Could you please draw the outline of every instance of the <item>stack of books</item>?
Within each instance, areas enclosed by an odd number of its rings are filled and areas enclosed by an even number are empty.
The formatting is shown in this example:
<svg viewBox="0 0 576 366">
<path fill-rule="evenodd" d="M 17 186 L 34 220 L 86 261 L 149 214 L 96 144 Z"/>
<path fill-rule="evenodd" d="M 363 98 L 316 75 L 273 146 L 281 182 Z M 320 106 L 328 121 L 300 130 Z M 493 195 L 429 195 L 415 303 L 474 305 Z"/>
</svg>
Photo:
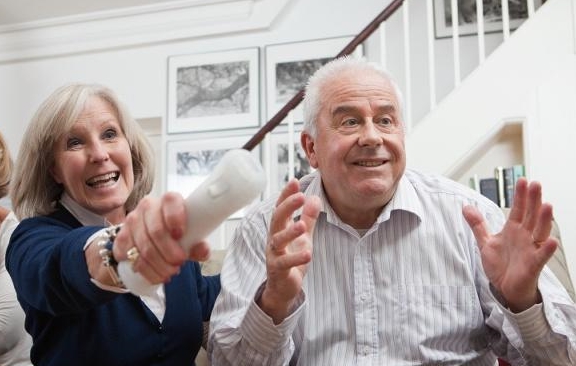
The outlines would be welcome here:
<svg viewBox="0 0 576 366">
<path fill-rule="evenodd" d="M 517 164 L 509 167 L 497 166 L 494 170 L 494 177 L 479 178 L 477 174 L 470 178 L 470 185 L 471 187 L 490 199 L 502 208 L 508 208 L 512 207 L 516 183 L 519 177 L 525 177 L 525 169 L 523 164 Z"/>
</svg>

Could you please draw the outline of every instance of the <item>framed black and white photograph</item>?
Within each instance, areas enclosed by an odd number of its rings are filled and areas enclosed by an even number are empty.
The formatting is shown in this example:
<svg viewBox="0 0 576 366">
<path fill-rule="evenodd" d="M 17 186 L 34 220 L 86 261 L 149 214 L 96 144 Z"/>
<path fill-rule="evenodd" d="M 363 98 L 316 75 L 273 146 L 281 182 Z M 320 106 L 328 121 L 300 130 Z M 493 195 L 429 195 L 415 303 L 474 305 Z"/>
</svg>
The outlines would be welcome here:
<svg viewBox="0 0 576 366">
<path fill-rule="evenodd" d="M 301 145 L 300 140 L 300 132 L 294 132 L 293 137 L 290 141 L 288 132 L 282 133 L 274 133 L 270 134 L 270 171 L 269 175 L 270 179 L 269 183 L 271 195 L 281 190 L 292 177 L 299 178 L 316 170 L 310 166 L 304 150 Z M 289 156 L 289 145 L 292 144 L 292 157 Z M 290 171 L 290 165 L 292 168 Z"/>
<path fill-rule="evenodd" d="M 308 78 L 318 69 L 333 58 L 351 41 L 354 37 L 340 37 L 334 38 L 273 45 L 269 45 L 265 47 L 266 67 L 266 87 L 267 119 L 271 118 L 306 85 Z M 294 112 L 294 122 L 303 122 L 302 109 L 300 105 Z M 358 45 L 353 55 L 362 57 L 362 46 Z"/>
<path fill-rule="evenodd" d="M 231 137 L 226 137 L 210 139 L 196 139 L 167 141 L 166 190 L 177 192 L 186 197 L 208 177 L 220 161 L 222 157 L 228 150 L 233 149 L 241 148 L 250 136 L 235 136 Z M 243 209 L 230 216 L 230 218 L 235 218 L 242 217 L 245 209 Z M 257 159 L 260 160 L 260 151 L 258 146 L 252 152 Z"/>
<path fill-rule="evenodd" d="M 477 23 L 476 0 L 458 0 L 458 13 L 459 35 L 472 35 L 477 34 Z M 434 0 L 434 7 L 435 29 L 436 38 L 444 38 L 452 36 L 452 25 L 451 0 Z M 501 0 L 481 0 L 483 3 L 484 25 L 484 32 L 486 33 L 502 31 L 502 13 Z M 518 0 L 516 1 L 508 1 L 510 25 L 510 29 L 516 29 L 528 16 L 527 0 Z M 535 7 L 538 8 L 546 0 L 534 0 Z"/>
<path fill-rule="evenodd" d="M 236 50 L 168 57 L 168 102 L 167 133 L 180 133 L 259 126 L 259 68 L 258 64 L 259 56 L 258 48 Z"/>
</svg>

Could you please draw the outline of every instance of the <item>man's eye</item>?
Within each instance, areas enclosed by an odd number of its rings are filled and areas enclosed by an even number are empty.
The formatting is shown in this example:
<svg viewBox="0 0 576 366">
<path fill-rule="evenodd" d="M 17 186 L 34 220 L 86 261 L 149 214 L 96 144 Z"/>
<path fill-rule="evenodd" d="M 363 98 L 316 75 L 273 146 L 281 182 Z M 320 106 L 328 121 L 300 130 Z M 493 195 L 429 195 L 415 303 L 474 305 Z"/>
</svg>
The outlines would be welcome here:
<svg viewBox="0 0 576 366">
<path fill-rule="evenodd" d="M 358 121 L 356 119 L 350 118 L 349 119 L 345 119 L 342 124 L 344 126 L 354 126 L 358 124 Z"/>
<path fill-rule="evenodd" d="M 392 124 L 392 119 L 388 117 L 383 117 L 379 119 L 379 124 L 381 125 L 388 126 Z"/>
</svg>

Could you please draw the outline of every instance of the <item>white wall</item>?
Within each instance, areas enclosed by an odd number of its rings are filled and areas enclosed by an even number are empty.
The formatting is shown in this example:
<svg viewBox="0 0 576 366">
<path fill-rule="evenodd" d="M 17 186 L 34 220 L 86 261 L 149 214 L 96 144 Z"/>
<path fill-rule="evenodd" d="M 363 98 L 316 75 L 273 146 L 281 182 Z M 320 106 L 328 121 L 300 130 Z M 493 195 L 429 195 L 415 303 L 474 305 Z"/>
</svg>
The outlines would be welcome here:
<svg viewBox="0 0 576 366">
<path fill-rule="evenodd" d="M 531 105 L 534 117 L 529 125 L 530 148 L 528 151 L 531 169 L 531 178 L 540 181 L 545 189 L 543 197 L 554 205 L 554 214 L 559 225 L 573 282 L 576 284 L 576 229 L 573 221 L 576 216 L 576 175 L 572 169 L 576 155 L 576 54 L 557 61 L 556 66 L 547 79 L 535 85 L 531 99 Z"/>
</svg>

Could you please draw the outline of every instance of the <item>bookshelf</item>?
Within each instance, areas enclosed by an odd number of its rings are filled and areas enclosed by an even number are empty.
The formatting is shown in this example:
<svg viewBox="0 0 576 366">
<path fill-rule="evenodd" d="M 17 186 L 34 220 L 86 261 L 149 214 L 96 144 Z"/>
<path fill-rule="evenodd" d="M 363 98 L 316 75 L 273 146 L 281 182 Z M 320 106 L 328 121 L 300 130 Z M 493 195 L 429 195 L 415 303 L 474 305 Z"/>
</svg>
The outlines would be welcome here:
<svg viewBox="0 0 576 366">
<path fill-rule="evenodd" d="M 525 157 L 526 146 L 524 130 L 524 119 L 517 118 L 504 120 L 499 124 L 492 131 L 482 138 L 459 160 L 447 171 L 446 175 L 451 178 L 465 185 L 469 186 L 469 178 L 477 174 L 479 178 L 494 177 L 494 169 L 498 166 L 512 166 L 518 164 L 524 164 L 528 175 L 528 168 Z"/>
</svg>

